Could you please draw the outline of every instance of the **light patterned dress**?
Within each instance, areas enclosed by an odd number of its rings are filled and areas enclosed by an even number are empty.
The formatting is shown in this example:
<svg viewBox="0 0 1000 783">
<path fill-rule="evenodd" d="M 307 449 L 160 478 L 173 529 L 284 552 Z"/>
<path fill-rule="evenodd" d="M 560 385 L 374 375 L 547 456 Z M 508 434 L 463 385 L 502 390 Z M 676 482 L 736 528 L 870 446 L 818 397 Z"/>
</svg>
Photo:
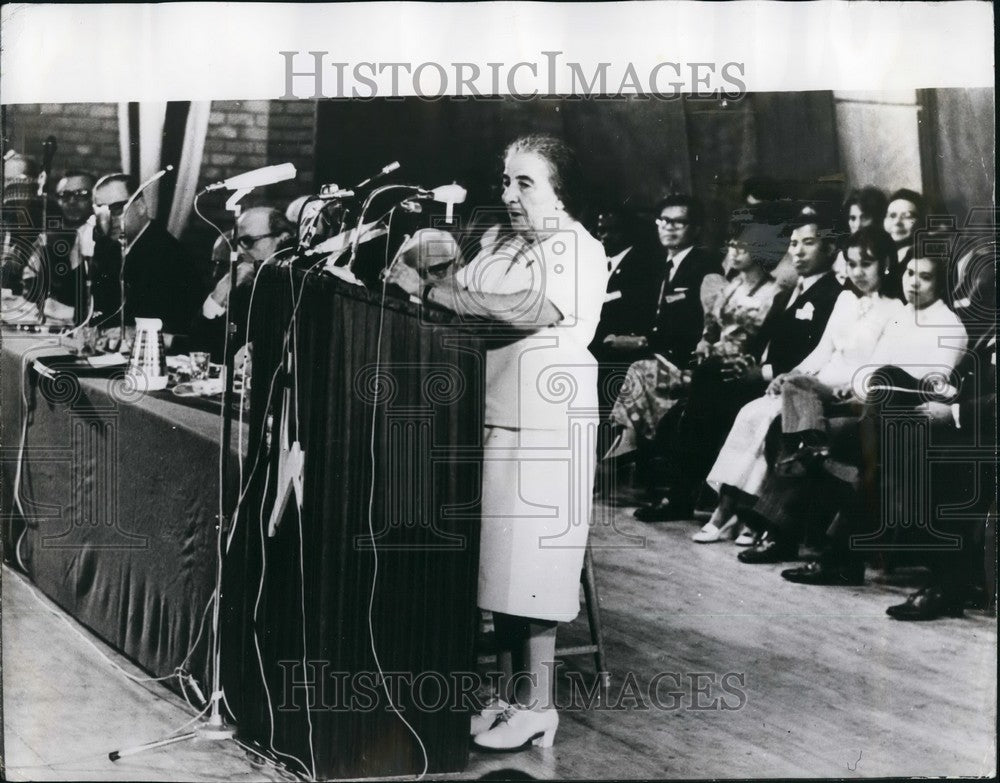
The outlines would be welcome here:
<svg viewBox="0 0 1000 783">
<path fill-rule="evenodd" d="M 678 367 L 660 355 L 651 359 L 636 361 L 629 367 L 624 384 L 610 416 L 616 424 L 633 429 L 637 439 L 653 440 L 660 421 L 684 397 L 691 378 L 690 371 Z M 773 279 L 767 278 L 754 286 L 737 277 L 722 289 L 706 312 L 702 343 L 708 357 L 733 357 L 745 354 L 751 341 L 759 332 L 779 288 Z"/>
</svg>

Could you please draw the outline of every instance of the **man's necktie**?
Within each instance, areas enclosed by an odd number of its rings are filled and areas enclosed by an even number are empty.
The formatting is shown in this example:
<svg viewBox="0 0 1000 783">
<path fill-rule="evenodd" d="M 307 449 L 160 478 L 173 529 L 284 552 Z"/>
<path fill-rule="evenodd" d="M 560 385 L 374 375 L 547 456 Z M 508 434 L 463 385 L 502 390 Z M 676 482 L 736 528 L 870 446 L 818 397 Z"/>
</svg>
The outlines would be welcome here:
<svg viewBox="0 0 1000 783">
<path fill-rule="evenodd" d="M 785 309 L 790 309 L 799 298 L 804 292 L 804 282 L 800 279 L 797 284 L 790 299 Z"/>
</svg>

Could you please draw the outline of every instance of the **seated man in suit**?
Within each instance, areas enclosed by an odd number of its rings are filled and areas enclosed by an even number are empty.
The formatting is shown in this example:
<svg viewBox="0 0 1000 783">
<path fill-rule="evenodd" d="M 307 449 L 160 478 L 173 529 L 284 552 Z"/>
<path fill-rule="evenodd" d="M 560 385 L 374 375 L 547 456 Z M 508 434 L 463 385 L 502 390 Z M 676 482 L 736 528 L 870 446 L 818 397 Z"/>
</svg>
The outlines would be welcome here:
<svg viewBox="0 0 1000 783">
<path fill-rule="evenodd" d="M 254 278 L 261 265 L 292 249 L 295 239 L 295 228 L 286 219 L 280 210 L 269 207 L 254 207 L 243 212 L 238 219 L 238 243 L 239 255 L 236 270 L 236 290 L 232 292 L 228 264 L 228 242 L 222 242 L 218 252 L 225 253 L 226 263 L 222 267 L 224 271 L 202 303 L 200 313 L 195 317 L 191 330 L 191 347 L 211 353 L 213 361 L 223 362 L 227 303 L 232 295 L 231 318 L 237 328 L 232 347 L 234 351 L 246 343 L 251 295 Z"/>
<path fill-rule="evenodd" d="M 665 251 L 665 262 L 662 268 L 656 308 L 648 341 L 649 354 L 659 354 L 673 363 L 683 366 L 689 362 L 702 333 L 704 314 L 700 297 L 701 287 L 707 275 L 722 275 L 721 263 L 717 253 L 696 245 L 702 228 L 704 213 L 700 203 L 692 197 L 678 194 L 665 197 L 658 206 L 659 217 L 655 219 L 659 240 Z"/>
<path fill-rule="evenodd" d="M 798 273 L 797 284 L 790 290 L 778 289 L 761 328 L 736 352 L 725 352 L 716 361 L 703 364 L 693 376 L 686 406 L 663 421 L 658 438 L 665 460 L 663 497 L 636 511 L 636 517 L 644 521 L 661 521 L 692 518 L 695 501 L 737 414 L 743 405 L 763 394 L 770 380 L 794 367 L 807 356 L 818 343 L 842 288 L 831 271 L 834 244 L 829 224 L 815 214 L 795 217 L 782 228 L 781 235 L 788 238 L 787 246 Z M 780 259 L 785 246 L 759 247 L 755 253 L 772 268 Z M 768 208 L 757 215 L 761 228 L 771 226 L 785 215 L 785 209 Z"/>
<path fill-rule="evenodd" d="M 93 187 L 93 204 L 97 219 L 94 231 L 94 248 L 90 274 L 95 313 L 102 315 L 94 324 L 111 328 L 117 324 L 123 307 L 126 325 L 137 317 L 161 318 L 165 334 L 186 334 L 197 304 L 202 281 L 201 274 L 181 245 L 161 224 L 150 217 L 144 198 L 140 194 L 129 206 L 127 202 L 136 189 L 126 174 L 117 173 L 104 176 Z"/>
<path fill-rule="evenodd" d="M 700 289 L 707 278 L 715 276 L 722 282 L 720 261 L 715 254 L 696 245 L 703 219 L 701 205 L 690 196 L 678 194 L 663 199 L 658 206 L 655 222 L 660 244 L 665 254 L 655 278 L 647 283 L 654 295 L 653 308 L 647 332 L 630 339 L 629 345 L 635 352 L 627 374 L 631 379 L 621 390 L 610 417 L 622 430 L 613 452 L 617 457 L 637 449 L 640 463 L 647 467 L 655 455 L 653 444 L 657 424 L 676 400 L 659 394 L 658 367 L 687 368 L 705 325 Z"/>
<path fill-rule="evenodd" d="M 656 306 L 656 284 L 662 272 L 662 262 L 643 236 L 635 216 L 623 209 L 604 212 L 598 215 L 595 236 L 601 241 L 608 259 L 608 280 L 605 300 L 595 336 L 589 348 L 599 363 L 598 390 L 602 411 L 606 416 L 620 389 L 625 371 L 632 362 L 646 355 L 647 340 Z"/>
<path fill-rule="evenodd" d="M 95 180 L 93 175 L 80 171 L 69 171 L 58 181 L 55 192 L 62 215 L 61 228 L 48 230 L 44 245 L 40 239 L 36 241 L 22 276 L 25 298 L 43 308 L 47 300 L 52 300 L 65 309 L 72 308 L 77 324 L 85 318 L 87 309 L 85 272 L 78 235 L 93 217 L 92 196 Z"/>
</svg>

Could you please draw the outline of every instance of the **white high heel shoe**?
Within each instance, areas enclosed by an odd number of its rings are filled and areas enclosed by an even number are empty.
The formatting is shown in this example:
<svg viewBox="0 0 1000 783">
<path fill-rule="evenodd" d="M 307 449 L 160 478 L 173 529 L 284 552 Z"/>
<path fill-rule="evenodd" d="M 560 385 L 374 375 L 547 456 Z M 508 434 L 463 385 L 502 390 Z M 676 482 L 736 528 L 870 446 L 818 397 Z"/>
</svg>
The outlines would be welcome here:
<svg viewBox="0 0 1000 783">
<path fill-rule="evenodd" d="M 473 715 L 471 719 L 470 732 L 470 736 L 475 737 L 491 729 L 496 721 L 510 706 L 507 702 L 494 695 L 479 713 Z"/>
<path fill-rule="evenodd" d="M 497 719 L 493 727 L 484 733 L 475 736 L 474 743 L 478 749 L 493 752 L 511 752 L 526 749 L 531 745 L 546 748 L 552 747 L 559 720 L 558 711 L 553 708 L 535 711 L 515 705 L 510 705 Z"/>
<path fill-rule="evenodd" d="M 699 543 L 712 543 L 725 540 L 731 540 L 736 537 L 738 522 L 738 517 L 734 514 L 725 522 L 721 528 L 710 522 L 692 536 L 692 541 Z"/>
</svg>

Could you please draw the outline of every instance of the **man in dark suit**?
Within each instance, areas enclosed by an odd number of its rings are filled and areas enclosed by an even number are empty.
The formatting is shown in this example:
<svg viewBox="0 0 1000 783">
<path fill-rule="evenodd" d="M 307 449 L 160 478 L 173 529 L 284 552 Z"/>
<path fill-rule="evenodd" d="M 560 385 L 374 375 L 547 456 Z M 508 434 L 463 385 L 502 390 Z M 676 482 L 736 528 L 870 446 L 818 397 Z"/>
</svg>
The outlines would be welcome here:
<svg viewBox="0 0 1000 783">
<path fill-rule="evenodd" d="M 704 318 L 700 294 L 702 284 L 708 275 L 722 275 L 722 269 L 718 255 L 696 245 L 703 221 L 703 211 L 699 202 L 690 196 L 677 194 L 666 197 L 658 204 L 656 223 L 660 243 L 667 253 L 662 269 L 656 307 L 648 342 L 649 354 L 660 354 L 679 367 L 686 367 L 702 334 Z"/>
<path fill-rule="evenodd" d="M 699 202 L 690 196 L 675 193 L 659 202 L 655 221 L 659 240 L 666 253 L 656 286 L 655 309 L 648 335 L 642 345 L 647 359 L 659 354 L 678 368 L 688 368 L 704 327 L 704 315 L 701 292 L 706 279 L 715 275 L 720 289 L 724 282 L 719 255 L 695 245 L 702 227 L 703 211 Z M 661 443 L 642 442 L 640 461 L 647 468 L 650 495 L 656 495 L 664 481 L 664 466 Z M 637 518 L 645 519 L 649 508 L 644 506 L 635 512 Z M 655 508 L 660 504 L 655 500 L 650 507 Z"/>
<path fill-rule="evenodd" d="M 281 211 L 275 208 L 261 206 L 251 208 L 242 213 L 238 220 L 238 261 L 236 269 L 236 289 L 232 292 L 227 255 L 226 263 L 212 290 L 205 298 L 191 325 L 189 343 L 192 348 L 209 352 L 213 361 L 222 363 L 224 359 L 227 305 L 233 297 L 229 315 L 237 329 L 230 339 L 230 350 L 235 351 L 244 345 L 248 337 L 251 297 L 254 279 L 263 263 L 285 256 L 294 244 L 295 226 L 287 221 Z M 219 250 L 221 255 L 228 249 L 229 239 L 225 239 Z"/>
<path fill-rule="evenodd" d="M 140 194 L 125 211 L 126 205 L 135 188 L 126 174 L 112 174 L 101 178 L 93 188 L 93 201 L 97 222 L 94 232 L 94 252 L 91 268 L 91 281 L 95 312 L 102 313 L 101 326 L 115 326 L 119 321 L 118 310 L 123 307 L 126 324 L 132 323 L 136 317 L 150 317 L 162 319 L 164 333 L 185 334 L 198 304 L 203 284 L 202 275 L 178 241 L 160 224 L 150 218 L 144 199 Z M 122 239 L 125 251 L 124 274 L 122 270 Z M 124 284 L 124 304 L 122 300 L 122 280 Z"/>
<path fill-rule="evenodd" d="M 814 216 L 799 219 L 790 239 L 789 251 L 799 276 L 792 290 L 779 294 L 761 336 L 768 342 L 761 359 L 760 378 L 766 382 L 791 370 L 808 355 L 819 342 L 836 301 L 843 289 L 830 267 L 834 256 L 833 243 L 821 218 Z M 768 505 L 758 503 L 754 513 L 747 515 L 746 520 L 754 527 L 768 532 L 757 545 L 739 554 L 739 560 L 748 563 L 774 563 L 795 555 L 799 543 L 780 526 L 771 526 L 759 512 Z"/>
<path fill-rule="evenodd" d="M 603 244 L 608 260 L 608 282 L 600 319 L 590 350 L 599 363 L 598 389 L 600 403 L 605 417 L 616 398 L 628 367 L 632 362 L 647 356 L 648 338 L 656 308 L 657 287 L 662 273 L 662 260 L 645 239 L 634 215 L 624 210 L 602 212 L 598 217 L 595 235 Z"/>
<path fill-rule="evenodd" d="M 673 428 L 661 441 L 667 452 L 665 483 L 670 487 L 663 498 L 636 511 L 636 518 L 645 521 L 662 521 L 692 518 L 694 505 L 703 482 L 741 405 L 763 394 L 773 378 L 792 369 L 808 355 L 818 343 L 842 288 L 831 269 L 834 253 L 833 237 L 824 221 L 813 214 L 793 220 L 784 232 L 790 231 L 788 250 L 799 276 L 794 287 L 777 295 L 762 329 L 750 347 L 750 354 L 758 360 L 751 363 L 743 356 L 725 359 L 720 374 L 707 376 L 697 394 L 690 393 L 688 405 L 673 423 L 666 419 L 664 425 Z"/>
</svg>

